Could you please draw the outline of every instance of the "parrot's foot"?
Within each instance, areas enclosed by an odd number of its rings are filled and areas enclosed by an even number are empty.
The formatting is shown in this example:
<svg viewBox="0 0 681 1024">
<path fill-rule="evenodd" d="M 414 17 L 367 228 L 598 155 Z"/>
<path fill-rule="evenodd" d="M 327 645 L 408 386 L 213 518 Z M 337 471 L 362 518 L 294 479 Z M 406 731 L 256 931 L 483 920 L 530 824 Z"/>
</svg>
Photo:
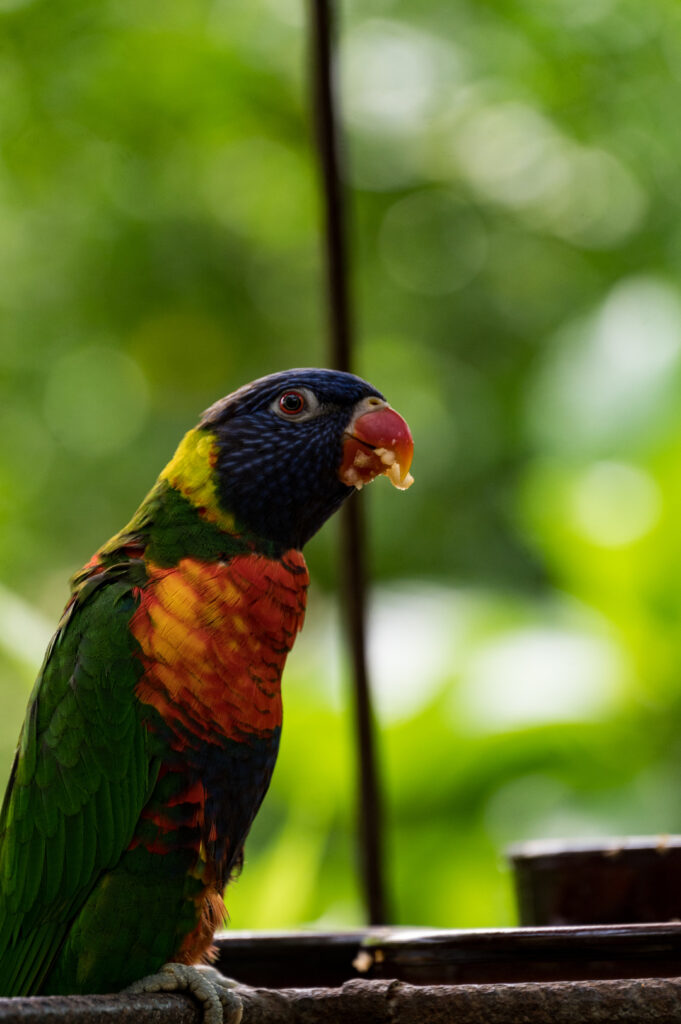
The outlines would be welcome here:
<svg viewBox="0 0 681 1024">
<path fill-rule="evenodd" d="M 132 994 L 167 992 L 188 992 L 203 1005 L 203 1024 L 240 1024 L 243 1011 L 243 1006 L 240 998 L 234 990 L 238 983 L 223 975 L 214 967 L 188 965 L 170 962 L 163 965 L 157 973 L 143 978 L 129 986 L 125 991 Z"/>
</svg>

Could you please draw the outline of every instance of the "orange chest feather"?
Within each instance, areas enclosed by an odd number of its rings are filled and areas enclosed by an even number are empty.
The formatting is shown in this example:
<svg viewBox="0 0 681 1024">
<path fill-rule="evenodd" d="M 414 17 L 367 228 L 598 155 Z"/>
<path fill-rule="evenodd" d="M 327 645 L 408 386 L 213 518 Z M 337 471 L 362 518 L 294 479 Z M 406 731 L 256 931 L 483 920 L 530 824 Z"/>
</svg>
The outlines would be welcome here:
<svg viewBox="0 0 681 1024">
<path fill-rule="evenodd" d="M 301 552 L 288 551 L 280 561 L 257 555 L 238 556 L 225 563 L 208 563 L 186 557 L 170 570 L 147 564 L 148 582 L 141 591 L 141 602 L 131 621 L 131 629 L 141 648 L 145 671 L 135 691 L 142 702 L 153 705 L 178 737 L 214 738 L 216 733 L 237 741 L 249 735 L 267 735 L 282 724 L 280 679 L 287 655 L 303 623 L 308 575 Z"/>
</svg>

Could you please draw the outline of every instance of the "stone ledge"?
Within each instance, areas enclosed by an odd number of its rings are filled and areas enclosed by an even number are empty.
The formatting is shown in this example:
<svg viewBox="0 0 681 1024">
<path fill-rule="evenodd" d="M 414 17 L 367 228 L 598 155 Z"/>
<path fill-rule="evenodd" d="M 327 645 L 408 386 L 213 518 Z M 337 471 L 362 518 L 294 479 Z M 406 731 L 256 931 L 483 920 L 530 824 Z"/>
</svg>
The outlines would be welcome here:
<svg viewBox="0 0 681 1024">
<path fill-rule="evenodd" d="M 243 1024 L 379 1024 L 551 1024 L 604 1024 L 609 1021 L 627 1024 L 677 1024 L 681 1019 L 681 978 L 610 981 L 463 985 L 414 986 L 403 982 L 352 980 L 338 988 L 274 989 L 238 988 L 244 1004 Z M 200 1024 L 200 1011 L 187 996 L 166 995 L 135 997 L 116 995 L 0 999 L 0 1021 L 4 1024 L 122 1024 L 134 1020 L 135 1024 Z"/>
</svg>

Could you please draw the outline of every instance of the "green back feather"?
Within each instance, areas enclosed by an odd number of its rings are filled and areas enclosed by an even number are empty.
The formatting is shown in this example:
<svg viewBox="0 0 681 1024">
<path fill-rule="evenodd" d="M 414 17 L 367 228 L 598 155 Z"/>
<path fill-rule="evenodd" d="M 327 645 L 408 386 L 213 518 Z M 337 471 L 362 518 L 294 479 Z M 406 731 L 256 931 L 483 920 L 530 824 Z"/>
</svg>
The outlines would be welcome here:
<svg viewBox="0 0 681 1024">
<path fill-rule="evenodd" d="M 0 994 L 7 996 L 36 993 L 51 967 L 72 922 L 102 872 L 113 866 L 130 842 L 136 822 L 152 788 L 158 769 L 133 691 L 142 669 L 128 625 L 137 606 L 127 565 L 115 567 L 86 581 L 67 611 L 50 646 L 29 705 L 0 818 Z"/>
</svg>

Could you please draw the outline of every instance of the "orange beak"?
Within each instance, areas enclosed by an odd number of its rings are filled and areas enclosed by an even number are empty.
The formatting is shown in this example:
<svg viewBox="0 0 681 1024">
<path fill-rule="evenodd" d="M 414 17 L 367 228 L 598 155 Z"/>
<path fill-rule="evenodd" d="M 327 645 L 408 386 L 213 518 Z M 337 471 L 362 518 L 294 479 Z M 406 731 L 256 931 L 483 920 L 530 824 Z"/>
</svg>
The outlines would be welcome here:
<svg viewBox="0 0 681 1024">
<path fill-rule="evenodd" d="M 353 486 L 359 489 L 380 475 L 387 475 L 393 485 L 402 490 L 407 489 L 414 481 L 409 472 L 413 455 L 413 440 L 409 427 L 404 419 L 386 404 L 381 404 L 380 408 L 361 412 L 349 425 L 346 431 L 343 446 L 343 457 L 339 473 L 340 480 L 348 486 Z"/>
</svg>

